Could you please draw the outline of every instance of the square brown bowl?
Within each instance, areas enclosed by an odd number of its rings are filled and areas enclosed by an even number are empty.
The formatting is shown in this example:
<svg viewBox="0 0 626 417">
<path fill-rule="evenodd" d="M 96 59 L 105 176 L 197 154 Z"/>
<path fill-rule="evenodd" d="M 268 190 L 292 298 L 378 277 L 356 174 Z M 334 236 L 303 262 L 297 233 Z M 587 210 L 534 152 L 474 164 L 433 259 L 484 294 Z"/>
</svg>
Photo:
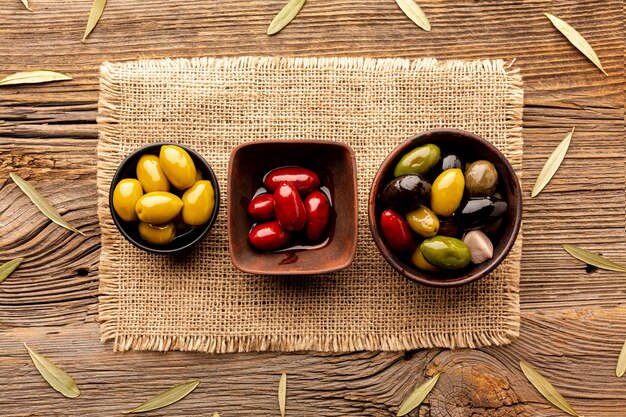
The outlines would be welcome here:
<svg viewBox="0 0 626 417">
<path fill-rule="evenodd" d="M 344 143 L 328 141 L 298 140 L 300 141 L 264 141 L 241 144 L 232 151 L 229 163 L 228 190 L 228 229 L 230 253 L 233 266 L 246 273 L 273 275 L 303 275 L 327 273 L 344 269 L 351 265 L 355 256 L 357 240 L 357 195 L 356 162 L 353 150 Z M 248 242 L 248 235 L 253 223 L 247 212 L 247 207 L 252 197 L 262 184 L 263 176 L 271 170 L 282 166 L 300 166 L 316 171 L 331 194 L 332 208 L 328 231 L 329 236 L 326 243 L 313 249 L 291 249 L 266 253 L 255 250 Z"/>
</svg>

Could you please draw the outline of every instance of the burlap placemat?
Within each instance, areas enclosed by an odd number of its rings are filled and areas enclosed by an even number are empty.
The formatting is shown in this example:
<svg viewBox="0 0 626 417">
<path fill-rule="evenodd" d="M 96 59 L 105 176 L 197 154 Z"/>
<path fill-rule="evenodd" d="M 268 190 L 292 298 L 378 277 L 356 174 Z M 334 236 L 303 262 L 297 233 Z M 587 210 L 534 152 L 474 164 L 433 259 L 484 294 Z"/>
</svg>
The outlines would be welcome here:
<svg viewBox="0 0 626 417">
<path fill-rule="evenodd" d="M 98 149 L 98 211 L 102 234 L 100 265 L 100 314 L 103 341 L 114 340 L 114 350 L 185 350 L 218 352 L 315 350 L 319 351 L 398 350 L 432 347 L 473 347 L 505 344 L 518 335 L 521 235 L 505 263 L 486 279 L 457 289 L 432 289 L 409 281 L 391 269 L 375 249 L 367 224 L 366 200 L 373 176 L 386 155 L 402 140 L 420 131 L 440 127 L 454 127 L 477 133 L 499 146 L 521 176 L 522 156 L 521 122 L 523 99 L 520 71 L 506 67 L 502 61 L 453 61 L 389 59 L 236 57 L 215 59 L 147 60 L 125 63 L 106 63 L 101 67 L 100 134 Z M 241 142 L 268 139 L 312 139 L 344 141 L 352 146 L 357 156 L 359 197 L 358 251 L 354 265 L 345 271 L 317 277 L 271 277 L 246 275 L 233 268 L 228 253 L 226 219 L 227 164 L 231 149 Z M 217 174 L 223 194 L 218 220 L 210 236 L 189 254 L 177 257 L 152 255 L 136 249 L 118 233 L 109 215 L 108 194 L 113 173 L 124 157 L 139 146 L 156 141 L 178 142 L 191 146 L 207 159 Z"/>
</svg>

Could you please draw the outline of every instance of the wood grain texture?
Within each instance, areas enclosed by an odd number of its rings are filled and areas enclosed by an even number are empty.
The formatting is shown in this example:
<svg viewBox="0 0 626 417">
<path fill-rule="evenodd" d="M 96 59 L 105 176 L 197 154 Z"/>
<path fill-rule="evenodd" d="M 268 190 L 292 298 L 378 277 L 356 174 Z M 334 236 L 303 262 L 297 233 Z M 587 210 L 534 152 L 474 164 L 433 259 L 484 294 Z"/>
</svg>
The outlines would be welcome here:
<svg viewBox="0 0 626 417">
<path fill-rule="evenodd" d="M 429 34 L 418 29 L 391 0 L 310 0 L 295 20 L 276 37 L 265 36 L 266 27 L 285 2 L 281 0 L 184 1 L 150 0 L 139 2 L 110 1 L 100 22 L 85 44 L 80 43 L 91 1 L 33 0 L 31 14 L 16 0 L 9 0 L 0 9 L 0 76 L 27 69 L 51 69 L 69 73 L 75 80 L 63 83 L 0 88 L 0 261 L 22 256 L 25 263 L 0 286 L 0 409 L 3 416 L 86 416 L 117 415 L 176 383 L 196 378 L 203 381 L 193 394 L 176 405 L 149 415 L 208 415 L 217 410 L 223 416 L 278 415 L 276 392 L 280 372 L 289 373 L 287 416 L 392 416 L 407 393 L 438 370 L 444 372 L 436 388 L 413 416 L 559 416 L 525 380 L 517 364 L 522 357 L 547 376 L 578 411 L 587 416 L 623 416 L 626 405 L 626 384 L 614 376 L 615 362 L 626 334 L 626 275 L 601 271 L 589 274 L 560 248 L 561 243 L 573 243 L 626 263 L 624 70 L 623 3 L 618 1 L 521 1 L 420 0 L 434 28 Z M 474 58 L 514 59 L 525 80 L 524 153 L 524 243 L 522 281 L 522 335 L 512 346 L 474 350 L 429 350 L 395 353 L 364 352 L 345 355 L 272 353 L 225 355 L 135 352 L 116 356 L 108 345 L 100 345 L 96 317 L 99 235 L 96 213 L 95 162 L 98 66 L 103 60 L 217 55 L 255 55 Z M 23 342 L 54 360 L 76 378 L 84 394 L 77 400 L 66 400 L 48 387 L 30 363 Z M 13 170 L 34 184 L 86 237 L 64 231 L 43 217 L 7 176 Z M 597 51 L 610 77 L 605 77 L 553 28 L 542 12 L 552 12 L 577 28 Z M 552 150 L 574 125 L 576 130 L 567 158 L 547 188 L 535 199 L 528 198 L 535 178 Z"/>
</svg>

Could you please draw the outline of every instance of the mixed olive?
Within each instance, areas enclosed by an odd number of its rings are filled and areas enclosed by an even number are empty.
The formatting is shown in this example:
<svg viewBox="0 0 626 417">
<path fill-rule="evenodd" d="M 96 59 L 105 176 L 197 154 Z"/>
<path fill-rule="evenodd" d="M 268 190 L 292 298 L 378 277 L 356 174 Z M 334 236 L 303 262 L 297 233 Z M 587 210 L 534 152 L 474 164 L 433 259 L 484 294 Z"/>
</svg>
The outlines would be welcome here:
<svg viewBox="0 0 626 417">
<path fill-rule="evenodd" d="M 266 252 L 283 249 L 289 244 L 294 242 L 311 244 L 321 242 L 328 228 L 331 210 L 331 201 L 327 188 L 322 185 L 318 174 L 311 170 L 301 167 L 293 166 L 273 169 L 264 176 L 263 185 L 256 193 L 248 205 L 247 210 L 254 223 L 248 235 L 248 242 L 257 250 Z"/>
<path fill-rule="evenodd" d="M 393 171 L 393 177 L 382 188 L 377 201 L 381 208 L 380 227 L 384 239 L 389 248 L 399 257 L 413 264 L 417 269 L 436 274 L 444 274 L 448 271 L 463 269 L 471 263 L 478 264 L 493 258 L 493 239 L 497 239 L 504 215 L 507 210 L 507 203 L 498 192 L 499 174 L 493 163 L 481 159 L 473 160 L 458 149 L 441 149 L 438 145 L 430 143 L 413 149 L 402 156 Z"/>
<path fill-rule="evenodd" d="M 165 145 L 160 148 L 159 155 L 145 154 L 140 157 L 135 170 L 136 178 L 122 179 L 115 188 L 113 194 L 113 207 L 118 216 L 125 222 L 138 222 L 138 232 L 143 239 L 154 245 L 166 245 L 172 242 L 176 235 L 187 231 L 191 228 L 201 226 L 208 222 L 212 216 L 215 205 L 214 189 L 210 181 L 203 179 L 201 173 L 197 170 L 191 157 L 185 149 L 175 145 Z"/>
</svg>

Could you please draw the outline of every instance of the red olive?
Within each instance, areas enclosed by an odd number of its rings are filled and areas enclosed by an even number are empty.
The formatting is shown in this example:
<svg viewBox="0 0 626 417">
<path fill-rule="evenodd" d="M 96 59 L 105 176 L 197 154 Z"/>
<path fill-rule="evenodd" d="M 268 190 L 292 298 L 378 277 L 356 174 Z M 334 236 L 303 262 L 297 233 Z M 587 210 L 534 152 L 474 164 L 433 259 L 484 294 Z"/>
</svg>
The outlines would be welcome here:
<svg viewBox="0 0 626 417">
<path fill-rule="evenodd" d="M 248 206 L 248 212 L 250 216 L 254 219 L 258 221 L 266 221 L 273 220 L 275 217 L 274 209 L 275 205 L 274 195 L 267 193 L 269 194 L 262 194 L 252 199 Z"/>
<path fill-rule="evenodd" d="M 330 208 L 328 200 L 324 194 L 319 190 L 313 192 L 307 196 L 304 202 L 306 213 L 307 221 L 305 230 L 307 238 L 312 241 L 317 241 L 322 235 L 328 224 Z"/>
<path fill-rule="evenodd" d="M 254 227 L 250 232 L 248 238 L 249 243 L 255 248 L 262 251 L 271 251 L 279 249 L 287 244 L 291 237 L 290 233 L 283 230 L 280 226 L 277 221 L 270 221 L 272 222 L 262 223 Z"/>
<path fill-rule="evenodd" d="M 275 191 L 282 183 L 289 182 L 293 184 L 300 194 L 306 195 L 319 187 L 320 183 L 318 175 L 313 171 L 300 167 L 284 167 L 272 170 L 266 175 L 263 182 L 264 182 L 265 187 L 271 191 Z"/>
<path fill-rule="evenodd" d="M 306 225 L 307 220 L 305 206 L 295 186 L 290 183 L 283 183 L 274 191 L 275 207 L 275 212 L 277 220 L 281 227 L 287 231 L 301 231 Z"/>
<path fill-rule="evenodd" d="M 415 250 L 416 243 L 407 223 L 403 217 L 391 210 L 385 210 L 381 216 L 381 230 L 386 242 L 393 251 L 399 253 L 411 253 Z"/>
</svg>

